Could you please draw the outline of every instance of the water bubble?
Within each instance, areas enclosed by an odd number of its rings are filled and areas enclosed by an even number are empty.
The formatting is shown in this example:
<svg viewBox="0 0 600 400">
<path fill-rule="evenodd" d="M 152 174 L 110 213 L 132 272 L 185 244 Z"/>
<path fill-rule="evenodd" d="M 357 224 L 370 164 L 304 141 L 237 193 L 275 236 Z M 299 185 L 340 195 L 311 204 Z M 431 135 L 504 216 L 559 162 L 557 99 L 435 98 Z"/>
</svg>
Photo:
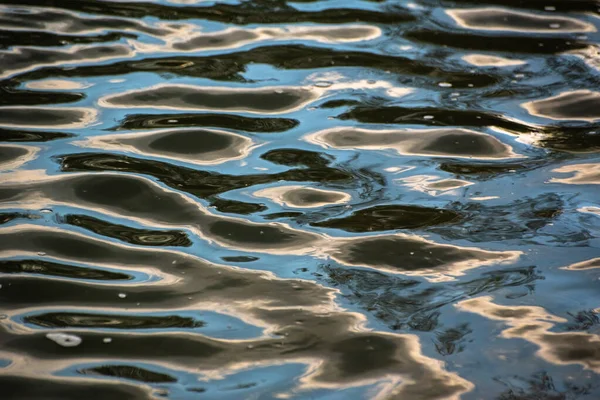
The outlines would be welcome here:
<svg viewBox="0 0 600 400">
<path fill-rule="evenodd" d="M 82 340 L 79 336 L 72 335 L 60 333 L 49 333 L 45 336 L 51 340 L 63 347 L 75 347 L 81 344 Z"/>
<path fill-rule="evenodd" d="M 317 81 L 313 86 L 320 88 L 327 88 L 331 86 L 332 86 L 333 83 L 329 81 Z"/>
<path fill-rule="evenodd" d="M 42 252 L 37 252 L 37 255 L 40 256 L 44 256 L 48 253 Z"/>
<path fill-rule="evenodd" d="M 253 345 L 249 345 L 248 344 L 247 349 L 252 349 L 255 347 Z"/>
<path fill-rule="evenodd" d="M 425 120 L 430 120 L 434 119 L 434 116 L 430 115 L 426 115 L 422 118 Z"/>
<path fill-rule="evenodd" d="M 448 88 L 452 87 L 452 84 L 447 82 L 442 82 L 438 84 L 438 86 L 446 88 Z"/>
<path fill-rule="evenodd" d="M 40 209 L 39 212 L 43 214 L 48 214 L 54 212 L 50 209 Z"/>
<path fill-rule="evenodd" d="M 170 119 L 166 121 L 169 123 L 176 123 L 179 121 L 176 119 Z"/>
<path fill-rule="evenodd" d="M 561 25 L 557 23 L 553 23 L 549 25 L 550 28 L 554 29 L 558 29 L 562 26 Z"/>
<path fill-rule="evenodd" d="M 112 342 L 112 338 L 108 337 L 104 338 L 103 339 L 103 343 L 110 343 Z"/>
<path fill-rule="evenodd" d="M 118 297 L 123 299 L 127 297 L 127 294 L 123 293 L 119 293 L 118 296 Z"/>
<path fill-rule="evenodd" d="M 556 9 L 556 7 L 554 6 L 545 6 L 544 9 L 546 11 L 555 11 Z"/>
<path fill-rule="evenodd" d="M 274 93 L 275 92 L 277 94 L 283 94 L 284 92 L 284 90 L 282 89 L 275 89 Z"/>
</svg>

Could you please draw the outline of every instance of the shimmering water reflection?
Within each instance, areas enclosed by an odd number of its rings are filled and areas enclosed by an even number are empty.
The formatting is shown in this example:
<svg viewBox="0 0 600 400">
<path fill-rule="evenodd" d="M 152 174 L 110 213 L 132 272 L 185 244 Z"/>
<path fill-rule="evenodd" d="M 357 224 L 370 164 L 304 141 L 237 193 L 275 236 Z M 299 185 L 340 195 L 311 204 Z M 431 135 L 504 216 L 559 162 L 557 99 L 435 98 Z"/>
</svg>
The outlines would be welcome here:
<svg viewBox="0 0 600 400">
<path fill-rule="evenodd" d="M 600 398 L 600 205 L 598 53 L 600 10 L 596 1 L 439 0 L 399 1 L 145 0 L 5 0 L 0 9 L 0 399 L 249 399 L 590 400 Z"/>
</svg>

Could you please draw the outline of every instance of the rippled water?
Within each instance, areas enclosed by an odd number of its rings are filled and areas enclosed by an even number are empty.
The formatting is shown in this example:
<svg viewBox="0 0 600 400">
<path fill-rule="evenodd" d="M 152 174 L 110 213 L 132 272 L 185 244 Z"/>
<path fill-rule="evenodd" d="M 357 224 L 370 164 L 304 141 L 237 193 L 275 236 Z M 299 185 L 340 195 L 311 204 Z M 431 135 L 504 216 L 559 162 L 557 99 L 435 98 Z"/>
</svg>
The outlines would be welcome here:
<svg viewBox="0 0 600 400">
<path fill-rule="evenodd" d="M 600 398 L 600 70 L 600 2 L 589 0 L 319 1 L 247 0 L 2 0 L 0 12 L 0 398 L 5 399 L 446 399 L 563 400 Z"/>
</svg>

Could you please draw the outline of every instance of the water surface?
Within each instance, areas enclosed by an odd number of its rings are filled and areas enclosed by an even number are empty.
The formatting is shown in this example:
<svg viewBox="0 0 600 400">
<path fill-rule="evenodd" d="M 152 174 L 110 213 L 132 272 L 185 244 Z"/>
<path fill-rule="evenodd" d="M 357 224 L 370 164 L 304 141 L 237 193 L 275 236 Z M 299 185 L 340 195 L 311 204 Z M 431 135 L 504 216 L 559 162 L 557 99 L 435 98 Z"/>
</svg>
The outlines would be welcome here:
<svg viewBox="0 0 600 400">
<path fill-rule="evenodd" d="M 600 398 L 600 157 L 600 4 L 591 0 L 420 0 L 416 1 L 214 0 L 5 0 L 0 3 L 0 397 L 4 399 L 407 399 L 590 400 Z"/>
</svg>

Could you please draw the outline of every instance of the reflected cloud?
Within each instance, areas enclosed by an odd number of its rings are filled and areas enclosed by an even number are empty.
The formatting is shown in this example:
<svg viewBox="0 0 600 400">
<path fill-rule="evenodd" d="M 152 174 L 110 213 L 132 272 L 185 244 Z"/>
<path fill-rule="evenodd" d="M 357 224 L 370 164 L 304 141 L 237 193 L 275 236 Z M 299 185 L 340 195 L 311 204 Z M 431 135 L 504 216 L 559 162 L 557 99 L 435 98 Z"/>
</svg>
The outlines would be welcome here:
<svg viewBox="0 0 600 400">
<path fill-rule="evenodd" d="M 571 177 L 561 178 L 554 178 L 550 179 L 550 183 L 557 183 L 581 185 L 600 184 L 600 164 L 593 164 L 578 164 L 563 166 L 555 169 L 551 172 L 565 174 L 571 174 Z"/>
<path fill-rule="evenodd" d="M 522 106 L 532 115 L 555 120 L 580 121 L 593 122 L 600 119 L 600 92 L 595 92 L 588 90 L 578 90 L 576 91 L 564 92 L 556 96 L 541 100 L 537 100 L 525 103 Z"/>
<path fill-rule="evenodd" d="M 539 347 L 537 355 L 546 361 L 555 364 L 561 365 L 578 364 L 597 373 L 600 372 L 600 336 L 581 332 L 562 332 L 558 333 L 550 331 L 558 323 L 564 323 L 568 320 L 550 314 L 540 307 L 532 306 L 504 306 L 493 303 L 491 295 L 459 302 L 456 306 L 459 310 L 474 313 L 490 319 L 503 322 L 510 326 L 502 332 L 501 337 L 508 339 L 523 339 Z"/>
<path fill-rule="evenodd" d="M 310 208 L 321 207 L 331 205 L 347 203 L 351 200 L 351 196 L 346 193 L 338 191 L 320 189 L 302 186 L 280 186 L 264 189 L 254 192 L 252 196 L 267 198 L 279 204 L 287 207 L 302 208 Z"/>
<path fill-rule="evenodd" d="M 523 65 L 526 64 L 526 61 L 495 56 L 482 54 L 470 54 L 462 57 L 462 59 L 466 62 L 472 65 L 480 67 L 503 67 Z"/>
<path fill-rule="evenodd" d="M 418 206 L 398 205 L 380 205 L 359 210 L 346 217 L 336 218 L 311 223 L 312 226 L 340 229 L 351 232 L 366 232 L 405 229 L 412 229 L 421 228 L 459 221 L 461 216 L 458 213 L 448 210 Z"/>
<path fill-rule="evenodd" d="M 595 259 L 588 260 L 573 264 L 569 265 L 570 266 L 563 267 L 560 269 L 571 270 L 587 270 L 600 268 L 600 258 L 593 258 Z"/>
<path fill-rule="evenodd" d="M 109 150 L 123 151 L 146 156 L 155 156 L 170 159 L 176 161 L 183 161 L 199 165 L 217 164 L 232 160 L 245 158 L 249 153 L 252 147 L 252 141 L 244 136 L 224 131 L 209 129 L 180 129 L 178 130 L 169 130 L 151 131 L 142 133 L 120 134 L 97 136 L 72 143 L 81 146 Z"/>
<path fill-rule="evenodd" d="M 84 89 L 93 85 L 87 84 L 75 81 L 68 80 L 52 79 L 45 79 L 47 80 L 33 81 L 25 83 L 25 87 L 30 89 L 45 90 L 71 90 Z"/>
<path fill-rule="evenodd" d="M 600 216 L 600 207 L 587 206 L 585 207 L 579 208 L 577 211 L 581 212 L 586 213 L 594 214 Z"/>
<path fill-rule="evenodd" d="M 596 28 L 591 24 L 578 19 L 548 14 L 544 15 L 493 7 L 482 8 L 462 9 L 447 10 L 446 12 L 458 25 L 464 28 L 491 31 L 505 31 L 520 32 L 543 33 L 562 33 L 585 32 L 595 32 Z"/>
<path fill-rule="evenodd" d="M 326 148 L 330 147 L 340 149 L 361 149 L 378 150 L 391 149 L 402 155 L 416 155 L 446 157 L 456 157 L 484 159 L 500 159 L 513 158 L 518 156 L 511 147 L 490 135 L 460 128 L 421 129 L 407 130 L 403 129 L 393 130 L 370 130 L 355 128 L 333 128 L 308 135 L 305 140 Z"/>
</svg>

